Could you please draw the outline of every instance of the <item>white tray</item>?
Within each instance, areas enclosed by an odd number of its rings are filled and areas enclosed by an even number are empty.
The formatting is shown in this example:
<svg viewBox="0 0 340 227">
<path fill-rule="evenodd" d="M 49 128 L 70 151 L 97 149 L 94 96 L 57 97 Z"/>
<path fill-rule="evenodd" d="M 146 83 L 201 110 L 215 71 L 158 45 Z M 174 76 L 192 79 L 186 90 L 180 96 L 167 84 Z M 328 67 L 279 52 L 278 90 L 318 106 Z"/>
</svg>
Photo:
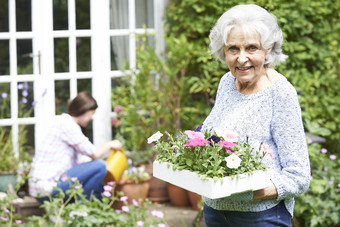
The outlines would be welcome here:
<svg viewBox="0 0 340 227">
<path fill-rule="evenodd" d="M 226 197 L 231 195 L 231 194 L 243 192 L 251 190 L 258 190 L 269 186 L 270 180 L 269 176 L 267 175 L 266 171 L 257 171 L 251 174 L 252 175 L 244 174 L 239 175 L 233 178 L 229 177 L 225 177 L 218 180 L 216 182 L 212 179 L 205 180 L 201 180 L 200 176 L 195 173 L 191 172 L 187 170 L 174 171 L 170 163 L 170 168 L 168 168 L 168 163 L 164 162 L 160 163 L 158 161 L 154 161 L 153 166 L 153 176 L 160 179 L 185 189 L 196 193 L 209 198 L 214 199 Z"/>
</svg>

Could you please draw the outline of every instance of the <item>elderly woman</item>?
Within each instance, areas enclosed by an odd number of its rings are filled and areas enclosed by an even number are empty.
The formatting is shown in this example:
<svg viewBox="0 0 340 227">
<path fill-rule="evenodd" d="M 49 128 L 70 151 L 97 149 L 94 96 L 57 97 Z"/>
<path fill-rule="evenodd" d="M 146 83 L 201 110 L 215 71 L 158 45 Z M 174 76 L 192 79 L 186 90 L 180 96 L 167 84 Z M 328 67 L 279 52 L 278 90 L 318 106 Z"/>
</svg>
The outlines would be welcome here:
<svg viewBox="0 0 340 227">
<path fill-rule="evenodd" d="M 261 143 L 268 145 L 275 158 L 265 157 L 264 161 L 270 168 L 269 173 L 271 181 L 269 186 L 261 190 L 242 193 L 219 199 L 204 198 L 204 217 L 206 226 L 289 226 L 293 215 L 294 198 L 309 188 L 310 170 L 306 141 L 297 94 L 294 88 L 285 77 L 272 68 L 287 58 L 282 52 L 281 47 L 283 39 L 282 33 L 274 16 L 264 9 L 256 5 L 238 5 L 225 12 L 219 19 L 209 35 L 211 54 L 224 63 L 228 65 L 230 71 L 222 77 L 218 88 L 215 106 L 203 124 L 203 130 L 234 130 L 244 142 L 247 138 L 254 147 L 259 147 Z"/>
</svg>

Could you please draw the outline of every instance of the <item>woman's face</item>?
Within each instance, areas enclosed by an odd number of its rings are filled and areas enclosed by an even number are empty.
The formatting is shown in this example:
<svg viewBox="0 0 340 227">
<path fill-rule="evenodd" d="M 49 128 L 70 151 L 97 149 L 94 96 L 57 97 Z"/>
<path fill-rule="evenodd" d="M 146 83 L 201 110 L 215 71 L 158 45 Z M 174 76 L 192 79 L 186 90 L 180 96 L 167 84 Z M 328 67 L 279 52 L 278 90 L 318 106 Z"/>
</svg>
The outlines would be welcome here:
<svg viewBox="0 0 340 227">
<path fill-rule="evenodd" d="M 93 116 L 95 112 L 95 110 L 91 110 L 87 111 L 83 114 L 78 117 L 78 124 L 82 127 L 86 127 L 90 121 L 91 121 Z"/>
<path fill-rule="evenodd" d="M 256 82 L 261 76 L 266 74 L 266 71 L 264 65 L 265 60 L 268 55 L 261 45 L 260 36 L 255 32 L 248 33 L 245 35 L 243 31 L 240 27 L 234 27 L 230 32 L 227 39 L 227 43 L 228 45 L 224 47 L 225 57 L 226 62 L 228 65 L 231 72 L 238 82 L 242 83 L 249 83 Z"/>
</svg>

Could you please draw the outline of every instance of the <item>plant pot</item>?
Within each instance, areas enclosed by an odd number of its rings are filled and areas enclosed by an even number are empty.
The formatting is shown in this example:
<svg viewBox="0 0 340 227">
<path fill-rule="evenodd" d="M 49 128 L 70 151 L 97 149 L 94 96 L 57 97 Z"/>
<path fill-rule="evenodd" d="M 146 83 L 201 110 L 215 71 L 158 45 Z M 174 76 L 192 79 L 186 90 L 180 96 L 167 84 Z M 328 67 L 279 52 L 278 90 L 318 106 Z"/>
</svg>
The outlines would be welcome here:
<svg viewBox="0 0 340 227">
<path fill-rule="evenodd" d="M 151 202 L 163 203 L 169 201 L 169 197 L 168 193 L 167 184 L 166 182 L 157 178 L 153 177 L 153 165 L 149 164 L 148 165 L 144 165 L 145 168 L 148 173 L 150 174 L 151 178 L 149 182 L 149 186 L 150 185 L 147 197 Z"/>
<path fill-rule="evenodd" d="M 127 202 L 129 204 L 133 204 L 132 200 L 135 200 L 140 203 L 141 202 L 142 204 L 145 200 L 147 196 L 149 188 L 149 184 L 148 180 L 143 182 L 138 183 L 132 182 L 124 182 L 117 184 L 116 189 L 116 191 L 120 191 L 124 193 L 125 194 L 123 195 L 128 197 Z M 123 206 L 124 202 L 120 201 L 116 201 L 113 205 L 115 209 L 119 209 Z"/>
<path fill-rule="evenodd" d="M 8 189 L 8 187 L 10 183 L 13 188 L 15 188 L 16 184 L 16 174 L 14 173 L 0 173 L 0 191 L 2 192 L 6 192 L 7 187 Z"/>
<path fill-rule="evenodd" d="M 194 210 L 195 210 L 199 211 L 200 209 L 199 203 L 200 203 L 202 199 L 201 195 L 198 194 L 190 191 L 187 191 L 189 200 L 191 205 L 193 209 Z"/>
<path fill-rule="evenodd" d="M 168 183 L 167 184 L 168 192 L 170 200 L 171 203 L 175 206 L 189 206 L 190 204 L 189 198 L 188 195 L 187 190 L 184 189 L 172 184 Z"/>
</svg>

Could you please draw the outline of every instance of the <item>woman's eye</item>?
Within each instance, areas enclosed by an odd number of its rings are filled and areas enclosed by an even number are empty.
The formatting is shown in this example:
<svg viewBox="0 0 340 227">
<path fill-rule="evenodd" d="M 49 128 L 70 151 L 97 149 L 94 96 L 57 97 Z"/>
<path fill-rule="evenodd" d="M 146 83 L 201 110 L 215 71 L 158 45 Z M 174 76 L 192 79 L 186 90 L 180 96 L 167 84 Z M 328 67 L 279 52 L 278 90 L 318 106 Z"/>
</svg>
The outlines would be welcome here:
<svg viewBox="0 0 340 227">
<path fill-rule="evenodd" d="M 257 50 L 259 49 L 255 46 L 250 46 L 248 49 L 252 52 Z"/>
<path fill-rule="evenodd" d="M 232 52 L 238 51 L 237 50 L 237 48 L 233 46 L 232 46 L 227 49 Z"/>
</svg>

